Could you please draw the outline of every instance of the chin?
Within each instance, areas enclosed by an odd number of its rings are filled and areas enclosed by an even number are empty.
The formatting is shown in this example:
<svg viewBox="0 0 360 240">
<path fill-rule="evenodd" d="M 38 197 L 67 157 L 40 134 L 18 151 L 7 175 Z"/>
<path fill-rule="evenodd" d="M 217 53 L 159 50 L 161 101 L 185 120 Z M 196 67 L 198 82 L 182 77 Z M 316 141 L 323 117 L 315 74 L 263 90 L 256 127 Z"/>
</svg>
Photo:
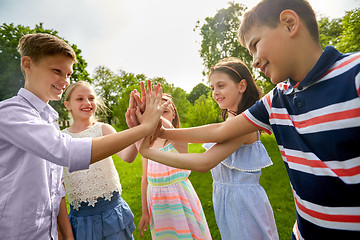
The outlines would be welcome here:
<svg viewBox="0 0 360 240">
<path fill-rule="evenodd" d="M 62 95 L 58 96 L 56 96 L 49 100 L 55 101 L 59 101 L 61 99 Z"/>
</svg>

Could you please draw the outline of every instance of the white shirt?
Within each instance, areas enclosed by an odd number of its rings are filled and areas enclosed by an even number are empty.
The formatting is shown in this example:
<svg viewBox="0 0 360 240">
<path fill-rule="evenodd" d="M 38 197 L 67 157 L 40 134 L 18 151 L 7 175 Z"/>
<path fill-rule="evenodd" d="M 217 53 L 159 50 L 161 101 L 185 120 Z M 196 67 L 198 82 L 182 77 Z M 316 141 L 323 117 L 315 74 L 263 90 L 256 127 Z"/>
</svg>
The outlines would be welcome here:
<svg viewBox="0 0 360 240">
<path fill-rule="evenodd" d="M 26 89 L 20 89 L 17 96 L 0 102 L 0 218 L 0 233 L 1 239 L 19 240 L 24 239 L 34 239 L 38 240 L 45 239 L 57 239 L 57 218 L 61 199 L 65 194 L 61 183 L 62 173 L 62 166 L 68 166 L 70 171 L 85 169 L 89 167 L 91 155 L 91 138 L 74 139 L 67 135 L 62 133 L 55 122 L 58 117 L 57 111 Z"/>
</svg>

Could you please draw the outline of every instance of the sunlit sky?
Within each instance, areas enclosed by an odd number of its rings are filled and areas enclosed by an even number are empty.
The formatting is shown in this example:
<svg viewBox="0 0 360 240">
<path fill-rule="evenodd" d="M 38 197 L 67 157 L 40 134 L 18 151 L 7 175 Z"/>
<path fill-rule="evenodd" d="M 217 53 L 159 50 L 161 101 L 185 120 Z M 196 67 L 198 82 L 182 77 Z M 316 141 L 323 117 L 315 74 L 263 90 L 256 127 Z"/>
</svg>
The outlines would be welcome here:
<svg viewBox="0 0 360 240">
<path fill-rule="evenodd" d="M 106 66 L 115 72 L 119 70 L 137 74 L 145 74 L 148 78 L 159 77 L 164 77 L 168 82 L 189 92 L 199 83 L 207 79 L 202 75 L 203 65 L 199 54 L 201 37 L 198 31 L 193 31 L 197 21 L 201 24 L 205 22 L 205 18 L 214 16 L 219 9 L 228 7 L 228 0 L 95 0 L 63 0 L 59 1 L 41 0 L 0 0 L 0 17 L 1 23 L 14 23 L 34 28 L 36 24 L 43 22 L 44 28 L 58 30 L 58 35 L 66 39 L 72 44 L 76 44 L 82 51 L 82 56 L 88 64 L 87 70 L 91 76 L 98 65 Z M 360 0 L 309 0 L 310 3 L 317 14 L 331 18 L 343 17 L 345 12 L 360 6 Z M 256 4 L 259 0 L 234 0 L 251 8 Z"/>
</svg>

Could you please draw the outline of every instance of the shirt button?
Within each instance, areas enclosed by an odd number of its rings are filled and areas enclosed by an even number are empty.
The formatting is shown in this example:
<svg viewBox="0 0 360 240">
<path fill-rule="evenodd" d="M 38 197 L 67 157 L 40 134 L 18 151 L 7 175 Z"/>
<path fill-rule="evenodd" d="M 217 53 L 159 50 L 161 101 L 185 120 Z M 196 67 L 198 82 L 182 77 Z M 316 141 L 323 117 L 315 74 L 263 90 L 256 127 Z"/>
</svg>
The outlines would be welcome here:
<svg viewBox="0 0 360 240">
<path fill-rule="evenodd" d="M 298 108 L 302 108 L 303 107 L 303 103 L 301 101 L 297 101 L 296 104 L 296 105 Z"/>
</svg>

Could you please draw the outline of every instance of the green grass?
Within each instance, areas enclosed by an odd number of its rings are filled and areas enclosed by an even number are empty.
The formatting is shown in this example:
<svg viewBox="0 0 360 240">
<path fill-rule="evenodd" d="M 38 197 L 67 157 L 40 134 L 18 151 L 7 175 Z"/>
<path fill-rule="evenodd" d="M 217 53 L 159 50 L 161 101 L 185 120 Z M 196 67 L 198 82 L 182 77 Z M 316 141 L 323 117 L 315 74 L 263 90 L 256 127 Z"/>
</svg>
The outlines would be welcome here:
<svg viewBox="0 0 360 240">
<path fill-rule="evenodd" d="M 296 215 L 294 202 L 289 180 L 278 146 L 273 135 L 262 134 L 261 140 L 265 147 L 269 155 L 273 162 L 273 165 L 269 167 L 262 170 L 262 174 L 260 179 L 260 183 L 265 190 L 268 196 L 270 202 L 272 206 L 279 235 L 279 240 L 284 240 L 291 239 L 292 229 L 294 223 L 296 219 Z"/>
<path fill-rule="evenodd" d="M 291 190 L 286 170 L 277 145 L 273 135 L 262 135 L 261 140 L 265 146 L 269 155 L 273 161 L 273 165 L 262 170 L 262 174 L 260 179 L 260 183 L 264 188 L 272 205 L 280 239 L 281 240 L 291 239 L 292 227 L 295 221 L 295 209 Z M 137 228 L 133 234 L 135 239 L 141 239 L 138 229 L 138 224 L 141 217 L 141 195 L 140 191 L 142 172 L 142 163 L 140 154 L 133 163 L 129 164 L 121 160 L 118 156 L 114 155 L 114 162 L 119 175 L 123 190 L 122 197 L 129 205 L 135 216 L 134 222 Z M 212 202 L 212 181 L 211 172 L 203 173 L 191 172 L 190 179 L 201 201 L 210 230 L 212 236 L 214 240 L 219 240 L 221 237 L 215 219 Z M 204 150 L 200 144 L 189 144 L 189 152 L 203 152 Z M 150 240 L 151 236 L 149 228 L 143 239 Z"/>
</svg>

